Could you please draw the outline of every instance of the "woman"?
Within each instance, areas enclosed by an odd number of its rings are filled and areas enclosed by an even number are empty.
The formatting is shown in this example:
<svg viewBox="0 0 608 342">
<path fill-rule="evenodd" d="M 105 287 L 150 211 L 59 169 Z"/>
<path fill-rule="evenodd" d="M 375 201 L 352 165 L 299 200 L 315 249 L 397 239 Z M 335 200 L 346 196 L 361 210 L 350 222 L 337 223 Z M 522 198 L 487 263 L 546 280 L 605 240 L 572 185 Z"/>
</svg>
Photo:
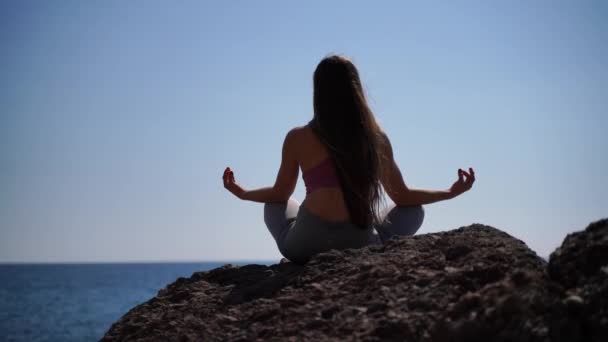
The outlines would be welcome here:
<svg viewBox="0 0 608 342">
<path fill-rule="evenodd" d="M 475 177 L 473 169 L 469 167 L 469 172 L 458 169 L 458 179 L 450 189 L 441 191 L 411 189 L 405 184 L 400 171 L 394 160 L 392 148 L 388 138 L 378 125 L 367 103 L 357 69 L 350 60 L 341 56 L 330 56 L 321 60 L 314 73 L 314 117 L 307 125 L 295 128 L 288 132 L 284 141 L 282 152 L 282 160 L 274 186 L 252 190 L 246 190 L 236 183 L 233 171 L 228 166 L 223 173 L 224 187 L 240 199 L 265 203 L 264 210 L 264 220 L 280 251 L 285 257 L 296 263 L 304 263 L 317 253 L 333 249 L 358 248 L 373 243 L 381 243 L 396 235 L 413 235 L 421 226 L 424 215 L 422 205 L 456 197 L 472 187 Z M 300 168 L 306 188 L 306 197 L 301 205 L 290 197 L 295 189 Z M 382 187 L 394 203 L 381 214 Z"/>
</svg>

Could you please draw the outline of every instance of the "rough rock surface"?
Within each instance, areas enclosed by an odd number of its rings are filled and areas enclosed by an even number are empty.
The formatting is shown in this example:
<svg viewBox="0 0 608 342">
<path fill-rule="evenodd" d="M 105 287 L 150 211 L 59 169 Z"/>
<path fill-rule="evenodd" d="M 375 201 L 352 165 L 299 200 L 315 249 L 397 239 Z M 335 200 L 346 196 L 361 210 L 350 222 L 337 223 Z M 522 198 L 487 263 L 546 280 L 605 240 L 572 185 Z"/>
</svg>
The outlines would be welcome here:
<svg viewBox="0 0 608 342">
<path fill-rule="evenodd" d="M 579 327 L 591 341 L 593 336 L 603 336 L 596 340 L 608 341 L 608 218 L 591 224 L 583 231 L 570 234 L 566 237 L 561 247 L 551 254 L 549 265 L 549 274 L 557 282 L 563 285 L 567 294 L 566 302 L 576 310 L 580 318 Z"/>
<path fill-rule="evenodd" d="M 356 250 L 332 251 L 318 255 L 304 266 L 289 263 L 235 267 L 228 265 L 206 272 L 195 273 L 189 278 L 181 278 L 158 293 L 156 297 L 134 308 L 111 327 L 104 337 L 104 341 L 254 341 L 266 340 L 319 341 L 325 340 L 400 341 L 607 341 L 608 311 L 608 220 L 602 220 L 590 225 L 585 231 L 569 235 L 547 264 L 522 242 L 495 228 L 478 224 L 445 232 L 393 239 L 383 246 L 372 246 Z"/>
</svg>

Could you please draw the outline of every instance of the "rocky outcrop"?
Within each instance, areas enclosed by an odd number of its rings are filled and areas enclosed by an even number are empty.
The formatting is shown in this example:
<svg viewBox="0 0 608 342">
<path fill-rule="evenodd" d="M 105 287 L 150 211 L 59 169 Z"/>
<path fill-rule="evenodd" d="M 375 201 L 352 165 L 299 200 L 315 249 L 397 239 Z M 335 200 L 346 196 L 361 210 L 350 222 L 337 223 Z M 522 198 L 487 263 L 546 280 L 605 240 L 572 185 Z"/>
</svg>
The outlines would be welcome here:
<svg viewBox="0 0 608 342">
<path fill-rule="evenodd" d="M 356 250 L 332 251 L 317 255 L 305 266 L 283 263 L 270 266 L 250 265 L 239 267 L 228 265 L 206 272 L 195 273 L 189 278 L 181 278 L 158 293 L 155 298 L 132 309 L 107 332 L 103 341 L 255 341 L 267 340 L 320 341 L 330 340 L 395 341 L 606 341 L 608 321 L 608 220 L 603 220 L 590 225 L 585 231 L 569 235 L 547 264 L 522 242 L 495 228 L 478 224 L 445 232 L 393 239 L 383 246 L 372 246 Z"/>
<path fill-rule="evenodd" d="M 568 235 L 561 246 L 551 254 L 548 270 L 551 277 L 554 281 L 562 285 L 566 292 L 566 303 L 578 321 L 580 329 L 586 341 L 608 341 L 608 218 L 591 224 L 583 231 Z"/>
</svg>

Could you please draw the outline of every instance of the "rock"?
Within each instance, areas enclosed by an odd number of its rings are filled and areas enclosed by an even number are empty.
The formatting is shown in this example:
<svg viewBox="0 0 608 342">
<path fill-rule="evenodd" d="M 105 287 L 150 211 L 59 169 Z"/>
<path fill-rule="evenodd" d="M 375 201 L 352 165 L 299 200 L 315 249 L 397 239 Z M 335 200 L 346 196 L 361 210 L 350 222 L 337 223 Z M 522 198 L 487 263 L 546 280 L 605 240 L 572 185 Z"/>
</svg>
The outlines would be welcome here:
<svg viewBox="0 0 608 342">
<path fill-rule="evenodd" d="M 522 242 L 495 228 L 477 224 L 445 232 L 392 239 L 386 245 L 321 253 L 304 266 L 285 261 L 271 266 L 251 265 L 239 267 L 228 265 L 206 272 L 195 273 L 189 278 L 181 278 L 158 293 L 156 297 L 132 309 L 109 329 L 102 341 L 255 341 L 270 340 L 303 341 L 334 341 L 351 340 L 374 341 L 602 341 L 606 338 L 608 285 L 602 257 L 608 230 L 605 219 L 591 225 L 583 232 L 570 235 L 552 256 L 548 265 Z M 584 261 L 595 257 L 592 266 Z"/>
<path fill-rule="evenodd" d="M 578 318 L 580 327 L 585 333 L 585 341 L 608 341 L 608 272 L 604 271 L 608 266 L 608 219 L 604 219 L 591 224 L 583 231 L 570 234 L 566 237 L 561 247 L 551 254 L 548 268 L 551 278 L 562 285 L 571 294 L 564 302 L 569 309 L 570 314 L 576 314 Z"/>
<path fill-rule="evenodd" d="M 591 224 L 583 231 L 573 233 L 568 235 L 565 239 L 561 247 L 558 248 L 551 254 L 549 262 L 549 272 L 552 278 L 569 288 L 579 286 L 585 283 L 591 278 L 599 275 L 602 271 L 602 267 L 608 267 L 608 219 L 604 219 Z"/>
</svg>

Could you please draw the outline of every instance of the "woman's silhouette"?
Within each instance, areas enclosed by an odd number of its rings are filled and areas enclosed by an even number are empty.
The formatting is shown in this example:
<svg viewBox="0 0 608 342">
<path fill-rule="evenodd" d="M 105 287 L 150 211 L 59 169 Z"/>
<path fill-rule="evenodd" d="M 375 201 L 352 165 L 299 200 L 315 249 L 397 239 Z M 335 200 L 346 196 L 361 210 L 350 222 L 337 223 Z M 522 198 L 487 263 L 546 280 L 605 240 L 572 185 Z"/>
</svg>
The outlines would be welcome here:
<svg viewBox="0 0 608 342">
<path fill-rule="evenodd" d="M 246 190 L 236 183 L 233 171 L 228 166 L 223 173 L 224 187 L 240 199 L 266 203 L 264 207 L 264 220 L 281 253 L 293 262 L 304 263 L 315 254 L 332 249 L 358 248 L 373 243 L 381 243 L 396 235 L 413 235 L 421 226 L 424 216 L 423 205 L 456 197 L 471 188 L 476 177 L 471 167 L 467 173 L 459 168 L 457 181 L 447 190 L 434 191 L 408 188 L 394 159 L 390 140 L 377 123 L 367 103 L 357 69 L 349 59 L 335 55 L 324 58 L 318 65 L 314 73 L 314 117 L 307 125 L 290 130 L 285 137 L 282 152 L 282 160 L 274 186 L 252 190 Z M 300 168 L 306 188 L 306 196 L 301 205 L 290 197 L 295 189 Z M 381 213 L 382 187 L 394 203 Z"/>
</svg>

